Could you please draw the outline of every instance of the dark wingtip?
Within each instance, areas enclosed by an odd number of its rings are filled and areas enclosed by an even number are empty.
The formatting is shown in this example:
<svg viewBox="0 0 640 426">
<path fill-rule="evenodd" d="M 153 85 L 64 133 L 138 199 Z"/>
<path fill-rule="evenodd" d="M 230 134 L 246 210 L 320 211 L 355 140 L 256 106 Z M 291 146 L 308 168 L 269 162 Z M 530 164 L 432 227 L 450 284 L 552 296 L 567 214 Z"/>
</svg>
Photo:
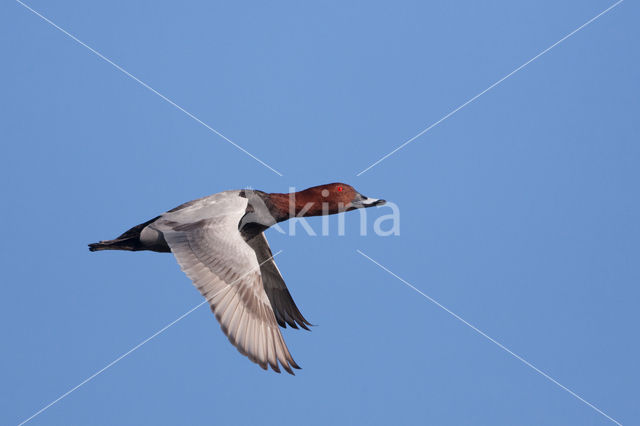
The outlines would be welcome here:
<svg viewBox="0 0 640 426">
<path fill-rule="evenodd" d="M 316 327 L 319 325 L 311 323 L 303 317 L 302 320 L 302 322 L 298 322 L 299 325 L 304 329 L 308 331 L 310 331 L 312 330 L 308 327 Z"/>
<path fill-rule="evenodd" d="M 286 328 L 287 324 L 292 328 L 294 329 L 298 329 L 298 326 L 295 321 L 291 321 L 287 320 L 287 321 L 282 324 L 284 325 L 280 325 L 284 328 Z"/>
<path fill-rule="evenodd" d="M 90 243 L 92 244 L 88 244 L 89 251 L 94 252 L 99 250 L 99 248 L 100 244 L 98 243 Z"/>
<path fill-rule="evenodd" d="M 287 361 L 289 362 L 283 363 L 281 361 L 282 368 L 287 372 L 290 374 L 295 376 L 295 374 L 292 369 L 291 367 L 296 368 L 297 368 L 297 364 L 296 366 L 295 363 L 292 359 L 290 360 Z M 288 365 L 291 364 L 293 365 Z"/>
<path fill-rule="evenodd" d="M 304 330 L 311 331 L 309 327 L 307 326 L 314 326 L 313 324 L 306 322 L 304 323 L 299 323 L 300 327 L 304 329 Z"/>
<path fill-rule="evenodd" d="M 278 365 L 278 363 L 276 360 L 275 364 L 269 361 L 269 365 L 273 371 L 279 374 L 281 373 L 281 371 Z"/>
<path fill-rule="evenodd" d="M 292 320 L 288 320 L 279 325 L 282 326 L 280 327 L 286 328 L 287 324 L 293 329 L 297 329 L 301 328 L 308 331 L 311 331 L 309 327 L 308 326 L 314 327 L 316 325 L 309 322 L 303 317 L 301 317 L 301 319 Z"/>
</svg>

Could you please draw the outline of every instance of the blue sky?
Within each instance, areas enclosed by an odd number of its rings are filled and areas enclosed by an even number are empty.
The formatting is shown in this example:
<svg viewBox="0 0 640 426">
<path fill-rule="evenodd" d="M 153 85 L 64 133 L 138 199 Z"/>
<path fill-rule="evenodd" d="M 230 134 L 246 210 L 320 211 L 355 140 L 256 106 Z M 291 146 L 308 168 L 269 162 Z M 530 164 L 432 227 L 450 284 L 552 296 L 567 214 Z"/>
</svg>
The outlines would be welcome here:
<svg viewBox="0 0 640 426">
<path fill-rule="evenodd" d="M 605 1 L 471 2 L 270 2 L 66 2 L 60 4 L 34 0 L 29 5 L 282 173 L 278 176 L 15 2 L 0 4 L 2 67 L 0 175 L 3 185 L 1 279 L 0 424 L 17 424 L 202 301 L 171 255 L 152 253 L 89 253 L 85 244 L 111 237 L 184 201 L 223 190 L 248 186 L 275 193 L 335 181 L 348 182 L 367 195 L 396 202 L 401 210 L 401 234 L 394 237 L 358 236 L 358 214 L 347 214 L 347 236 L 268 235 L 273 251 L 283 250 L 276 260 L 300 309 L 315 326 L 312 332 L 285 330 L 283 335 L 302 370 L 294 377 L 262 371 L 230 346 L 207 307 L 201 308 L 32 420 L 29 424 L 135 425 L 140 424 L 365 424 L 594 425 L 614 424 L 355 252 L 358 248 L 624 425 L 640 423 L 637 384 L 640 379 L 637 302 L 640 296 L 639 112 L 640 104 L 638 4 L 627 0 L 382 163 L 356 178 L 361 170 L 614 3 Z M 388 212 L 382 208 L 368 212 L 373 219 Z"/>
</svg>

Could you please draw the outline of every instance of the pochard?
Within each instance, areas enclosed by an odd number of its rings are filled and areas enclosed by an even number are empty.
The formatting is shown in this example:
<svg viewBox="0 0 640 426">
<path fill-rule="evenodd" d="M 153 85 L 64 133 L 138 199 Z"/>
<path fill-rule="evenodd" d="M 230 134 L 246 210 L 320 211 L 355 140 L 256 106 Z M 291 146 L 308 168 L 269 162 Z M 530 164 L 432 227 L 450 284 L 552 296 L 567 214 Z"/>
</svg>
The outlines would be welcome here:
<svg viewBox="0 0 640 426">
<path fill-rule="evenodd" d="M 181 268 L 207 300 L 225 335 L 240 352 L 265 370 L 270 366 L 273 371 L 280 372 L 279 364 L 290 374 L 299 367 L 291 355 L 278 326 L 309 329 L 310 324 L 299 311 L 274 261 L 264 231 L 274 224 L 296 217 L 327 215 L 385 204 L 384 200 L 365 197 L 348 184 L 332 183 L 293 193 L 269 193 L 248 189 L 226 191 L 190 201 L 130 229 L 115 239 L 89 244 L 89 251 L 111 250 L 172 252 Z"/>
</svg>

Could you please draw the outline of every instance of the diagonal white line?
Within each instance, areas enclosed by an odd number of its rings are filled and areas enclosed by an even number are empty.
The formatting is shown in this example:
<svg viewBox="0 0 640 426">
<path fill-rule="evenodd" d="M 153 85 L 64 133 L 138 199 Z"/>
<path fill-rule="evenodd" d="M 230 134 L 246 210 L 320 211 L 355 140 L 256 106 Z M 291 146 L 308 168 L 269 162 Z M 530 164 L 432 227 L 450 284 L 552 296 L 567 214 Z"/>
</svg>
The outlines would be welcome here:
<svg viewBox="0 0 640 426">
<path fill-rule="evenodd" d="M 22 426 L 36 417 L 96 377 L 138 349 L 180 321 L 186 317 L 213 298 L 219 293 L 228 287 L 225 287 L 189 310 L 135 346 L 81 382 L 77 385 L 61 395 L 56 399 L 51 402 L 17 425 Z M 232 285 L 267 262 L 279 255 L 284 250 L 280 250 L 268 259 L 259 264 L 258 267 L 252 269 L 244 274 L 228 285 Z"/>
<path fill-rule="evenodd" d="M 84 380 L 38 411 L 28 418 L 21 422 L 18 426 L 23 425 L 31 420 L 64 398 L 96 377 L 139 348 L 169 328 L 187 316 L 207 302 L 207 300 L 205 300 L 194 307 L 170 323 L 123 354 Z"/>
<path fill-rule="evenodd" d="M 575 34 L 623 2 L 625 0 L 620 0 L 615 3 L 571 32 L 524 63 L 497 81 L 481 92 L 471 98 L 408 140 L 361 171 L 355 176 L 359 176 L 366 172 L 426 133 L 430 130 L 450 117 L 483 95 L 522 69 L 551 50 L 555 47 Z"/>
<path fill-rule="evenodd" d="M 493 343 L 541 375 L 567 392 L 605 417 L 618 425 L 622 426 L 620 423 L 586 400 L 535 366 L 519 355 L 515 353 L 493 338 L 488 335 L 458 315 L 441 304 L 437 301 L 414 286 L 387 268 L 358 249 L 355 249 L 358 253 L 412 289 L 443 310 Z"/>
<path fill-rule="evenodd" d="M 278 175 L 283 177 L 283 174 L 252 154 L 244 148 L 233 141 L 173 101 L 133 75 L 117 64 L 93 48 L 88 45 L 53 22 L 20 0 L 15 1 L 24 7 L 57 29 L 120 71 L 176 108 L 232 145 L 264 166 Z"/>
</svg>

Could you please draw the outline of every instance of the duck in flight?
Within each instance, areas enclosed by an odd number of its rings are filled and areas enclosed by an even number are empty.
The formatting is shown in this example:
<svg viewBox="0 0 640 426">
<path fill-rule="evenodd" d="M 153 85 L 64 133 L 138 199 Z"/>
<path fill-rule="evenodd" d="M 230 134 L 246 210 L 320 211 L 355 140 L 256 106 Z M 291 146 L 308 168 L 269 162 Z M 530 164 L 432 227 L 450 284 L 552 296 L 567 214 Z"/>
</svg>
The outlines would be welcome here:
<svg viewBox="0 0 640 426">
<path fill-rule="evenodd" d="M 273 371 L 280 372 L 280 365 L 291 374 L 299 367 L 293 359 L 277 326 L 308 329 L 309 323 L 299 311 L 273 259 L 264 231 L 274 224 L 296 217 L 327 215 L 385 204 L 384 200 L 365 197 L 348 184 L 332 183 L 293 193 L 268 193 L 249 189 L 225 191 L 185 203 L 127 231 L 115 239 L 89 244 L 89 251 L 111 250 L 172 252 L 181 268 L 207 300 L 225 335 L 240 352 L 265 370 L 270 366 Z"/>
</svg>

